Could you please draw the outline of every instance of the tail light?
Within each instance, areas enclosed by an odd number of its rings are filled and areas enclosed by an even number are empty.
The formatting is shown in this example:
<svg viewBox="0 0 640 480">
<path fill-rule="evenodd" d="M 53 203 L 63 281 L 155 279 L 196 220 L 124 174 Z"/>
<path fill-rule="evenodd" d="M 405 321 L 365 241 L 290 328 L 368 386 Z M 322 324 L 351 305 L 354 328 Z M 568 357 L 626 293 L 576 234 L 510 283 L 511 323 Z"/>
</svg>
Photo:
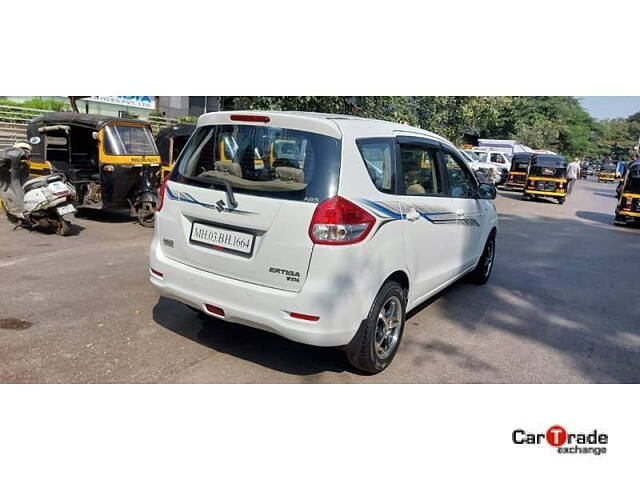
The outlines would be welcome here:
<svg viewBox="0 0 640 480">
<path fill-rule="evenodd" d="M 156 207 L 156 212 L 159 212 L 162 208 L 164 201 L 166 186 L 168 179 L 165 179 L 161 184 L 158 191 L 158 199 Z"/>
<path fill-rule="evenodd" d="M 535 187 L 535 181 L 530 181 L 528 182 L 528 186 L 530 189 L 534 189 Z"/>
<path fill-rule="evenodd" d="M 630 211 L 632 206 L 632 203 L 633 201 L 631 197 L 624 197 L 624 203 L 623 210 L 628 211 Z"/>
<path fill-rule="evenodd" d="M 365 239 L 375 224 L 375 218 L 365 210 L 357 205 L 339 196 L 335 196 L 322 202 L 317 206 L 312 218 L 309 230 L 309 235 L 314 244 L 333 245 L 345 245 L 357 243 Z"/>
</svg>

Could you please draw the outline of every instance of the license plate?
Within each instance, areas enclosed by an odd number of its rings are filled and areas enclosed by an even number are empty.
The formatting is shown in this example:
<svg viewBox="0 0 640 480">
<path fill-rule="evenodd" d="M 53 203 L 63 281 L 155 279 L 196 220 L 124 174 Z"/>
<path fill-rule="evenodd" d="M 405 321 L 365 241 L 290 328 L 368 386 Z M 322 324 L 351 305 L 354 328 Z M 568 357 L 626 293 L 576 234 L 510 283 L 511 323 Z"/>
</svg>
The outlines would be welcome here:
<svg viewBox="0 0 640 480">
<path fill-rule="evenodd" d="M 57 208 L 57 211 L 59 215 L 63 216 L 67 214 L 74 213 L 76 210 L 73 204 L 68 204 Z"/>
<path fill-rule="evenodd" d="M 242 232 L 194 222 L 192 226 L 190 239 L 194 242 L 209 245 L 214 248 L 230 250 L 247 254 L 251 254 L 254 240 L 254 235 Z"/>
</svg>

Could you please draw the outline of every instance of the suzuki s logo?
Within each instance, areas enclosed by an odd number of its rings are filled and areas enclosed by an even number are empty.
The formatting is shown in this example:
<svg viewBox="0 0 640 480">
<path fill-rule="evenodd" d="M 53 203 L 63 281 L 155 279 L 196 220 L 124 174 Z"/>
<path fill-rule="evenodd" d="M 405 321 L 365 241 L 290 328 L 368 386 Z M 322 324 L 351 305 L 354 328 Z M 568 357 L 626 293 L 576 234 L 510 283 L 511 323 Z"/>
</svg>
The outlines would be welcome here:
<svg viewBox="0 0 640 480">
<path fill-rule="evenodd" d="M 216 202 L 215 207 L 218 212 L 221 212 L 225 210 L 226 206 L 225 202 L 221 199 Z"/>
</svg>

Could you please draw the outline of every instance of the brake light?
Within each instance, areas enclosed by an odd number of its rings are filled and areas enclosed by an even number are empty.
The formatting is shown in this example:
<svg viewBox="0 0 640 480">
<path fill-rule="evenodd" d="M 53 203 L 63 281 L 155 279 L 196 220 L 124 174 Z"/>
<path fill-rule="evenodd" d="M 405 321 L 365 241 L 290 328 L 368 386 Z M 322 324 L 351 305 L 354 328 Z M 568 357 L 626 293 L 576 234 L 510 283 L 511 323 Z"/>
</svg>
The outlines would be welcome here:
<svg viewBox="0 0 640 480">
<path fill-rule="evenodd" d="M 624 204 L 623 210 L 628 211 L 630 211 L 632 206 L 632 202 L 633 202 L 631 197 L 623 197 L 625 201 L 625 206 Z"/>
<path fill-rule="evenodd" d="M 309 235 L 314 244 L 333 245 L 345 245 L 357 243 L 365 239 L 375 224 L 375 218 L 365 210 L 357 205 L 339 196 L 335 196 L 318 204 L 312 218 L 309 230 Z"/>
<path fill-rule="evenodd" d="M 270 122 L 270 118 L 266 116 L 256 115 L 239 115 L 231 115 L 230 118 L 233 121 L 251 122 L 268 123 Z"/>
<path fill-rule="evenodd" d="M 168 178 L 161 183 L 161 184 L 158 191 L 158 199 L 156 207 L 156 212 L 159 212 L 162 208 L 164 201 L 165 194 L 166 188 L 166 184 L 168 180 Z"/>
</svg>

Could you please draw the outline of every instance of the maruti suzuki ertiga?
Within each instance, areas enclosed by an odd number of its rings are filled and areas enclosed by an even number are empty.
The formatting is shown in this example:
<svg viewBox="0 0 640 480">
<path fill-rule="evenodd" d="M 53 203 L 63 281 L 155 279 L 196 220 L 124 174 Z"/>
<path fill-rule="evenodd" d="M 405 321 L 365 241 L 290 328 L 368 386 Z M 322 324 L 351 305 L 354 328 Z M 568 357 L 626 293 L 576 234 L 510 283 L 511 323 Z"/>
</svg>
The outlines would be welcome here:
<svg viewBox="0 0 640 480">
<path fill-rule="evenodd" d="M 161 190 L 154 238 L 150 248 L 150 280 L 160 294 L 179 301 L 211 317 L 271 331 L 292 340 L 312 345 L 344 347 L 351 364 L 366 372 L 380 372 L 392 361 L 401 341 L 406 313 L 464 275 L 479 284 L 488 281 L 494 259 L 497 217 L 494 205 L 495 187 L 479 183 L 454 146 L 443 138 L 422 130 L 395 123 L 329 114 L 249 111 L 212 113 L 200 116 L 197 127 Z"/>
</svg>

